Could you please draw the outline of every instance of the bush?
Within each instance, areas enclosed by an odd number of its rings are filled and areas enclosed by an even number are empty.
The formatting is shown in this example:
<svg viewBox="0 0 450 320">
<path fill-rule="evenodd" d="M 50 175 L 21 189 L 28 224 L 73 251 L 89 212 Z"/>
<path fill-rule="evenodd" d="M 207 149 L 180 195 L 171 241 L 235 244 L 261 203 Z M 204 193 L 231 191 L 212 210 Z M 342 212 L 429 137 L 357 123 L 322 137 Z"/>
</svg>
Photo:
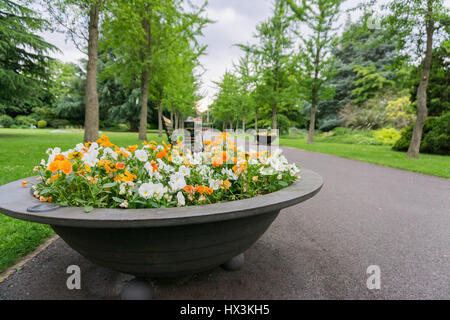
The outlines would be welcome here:
<svg viewBox="0 0 450 320">
<path fill-rule="evenodd" d="M 47 122 L 44 120 L 39 120 L 37 124 L 37 127 L 40 128 L 45 128 L 47 126 Z"/>
<path fill-rule="evenodd" d="M 391 145 L 395 144 L 395 142 L 401 138 L 401 135 L 399 131 L 393 128 L 384 128 L 377 131 L 375 131 L 375 139 L 387 145 Z"/>
<path fill-rule="evenodd" d="M 404 96 L 398 98 L 394 100 L 389 101 L 386 107 L 386 112 L 388 120 L 391 124 L 397 128 L 403 128 L 409 125 L 415 121 L 416 117 L 414 109 L 411 104 L 409 96 Z"/>
<path fill-rule="evenodd" d="M 49 125 L 54 128 L 63 128 L 70 125 L 70 122 L 68 120 L 64 119 L 54 119 L 49 121 Z"/>
<path fill-rule="evenodd" d="M 348 104 L 340 111 L 339 116 L 344 126 L 350 128 L 360 130 L 373 130 L 377 129 L 382 128 L 388 123 L 386 112 L 384 108 L 378 105 L 363 107 L 359 107 L 352 104 Z"/>
<path fill-rule="evenodd" d="M 13 118 L 7 115 L 0 115 L 0 127 L 6 128 L 10 128 L 14 123 L 14 122 Z"/>
<path fill-rule="evenodd" d="M 324 131 L 330 131 L 336 128 L 336 127 L 340 127 L 342 124 L 341 120 L 333 118 L 327 118 L 329 119 L 324 119 L 321 123 L 319 127 L 319 130 Z"/>
<path fill-rule="evenodd" d="M 335 136 L 339 136 L 351 134 L 352 130 L 348 129 L 350 128 L 341 127 L 337 127 L 332 130 L 333 131 Z"/>
<path fill-rule="evenodd" d="M 426 153 L 450 155 L 450 112 L 448 112 L 439 117 L 428 117 L 425 122 L 424 126 L 420 151 Z M 407 151 L 411 141 L 414 125 L 410 125 L 401 131 L 401 138 L 393 145 L 393 150 L 400 151 Z"/>
<path fill-rule="evenodd" d="M 33 117 L 29 116 L 17 116 L 15 119 L 15 123 L 20 127 L 29 127 L 32 125 L 36 126 L 37 122 Z"/>
<path fill-rule="evenodd" d="M 421 151 L 427 153 L 433 153 L 437 154 L 450 155 L 450 112 L 446 112 L 440 117 L 436 118 L 433 124 L 433 126 L 424 137 L 421 146 Z"/>
</svg>

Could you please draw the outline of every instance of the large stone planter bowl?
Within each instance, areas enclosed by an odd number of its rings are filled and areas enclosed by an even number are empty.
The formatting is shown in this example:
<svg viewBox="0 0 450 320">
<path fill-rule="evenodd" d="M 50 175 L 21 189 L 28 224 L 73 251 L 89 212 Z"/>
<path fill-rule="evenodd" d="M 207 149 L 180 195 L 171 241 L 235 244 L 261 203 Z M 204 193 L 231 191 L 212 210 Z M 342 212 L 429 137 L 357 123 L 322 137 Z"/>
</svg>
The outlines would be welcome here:
<svg viewBox="0 0 450 320">
<path fill-rule="evenodd" d="M 50 225 L 55 231 L 69 246 L 94 263 L 123 273 L 152 278 L 175 277 L 199 272 L 214 268 L 243 253 L 259 239 L 278 215 L 281 209 L 298 204 L 312 197 L 319 192 L 323 183 L 322 178 L 317 173 L 303 169 L 301 173 L 301 179 L 292 185 L 280 191 L 250 199 L 209 205 L 161 209 L 96 209 L 90 213 L 85 213 L 82 208 L 67 207 L 41 212 L 30 212 L 26 210 L 41 203 L 31 195 L 30 188 L 22 188 L 20 180 L 0 187 L 0 212 L 15 218 Z M 25 180 L 33 182 L 33 177 Z"/>
</svg>

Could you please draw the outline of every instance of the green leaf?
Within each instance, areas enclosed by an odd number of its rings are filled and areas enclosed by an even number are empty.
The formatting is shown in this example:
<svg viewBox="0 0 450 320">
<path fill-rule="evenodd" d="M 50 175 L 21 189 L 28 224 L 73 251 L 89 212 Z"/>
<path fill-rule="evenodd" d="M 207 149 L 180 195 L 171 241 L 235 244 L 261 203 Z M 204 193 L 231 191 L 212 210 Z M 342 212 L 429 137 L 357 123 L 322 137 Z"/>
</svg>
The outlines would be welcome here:
<svg viewBox="0 0 450 320">
<path fill-rule="evenodd" d="M 108 183 L 103 185 L 102 188 L 111 188 L 117 185 L 117 183 L 115 182 L 111 183 Z"/>
<path fill-rule="evenodd" d="M 94 207 L 90 206 L 86 206 L 84 207 L 85 213 L 89 213 L 94 210 Z"/>
<path fill-rule="evenodd" d="M 114 197 L 112 197 L 113 200 L 119 203 L 123 203 L 124 200 L 120 198 Z"/>
<path fill-rule="evenodd" d="M 287 187 L 288 185 L 288 183 L 284 181 L 279 181 L 279 185 L 284 186 L 282 187 Z"/>
</svg>

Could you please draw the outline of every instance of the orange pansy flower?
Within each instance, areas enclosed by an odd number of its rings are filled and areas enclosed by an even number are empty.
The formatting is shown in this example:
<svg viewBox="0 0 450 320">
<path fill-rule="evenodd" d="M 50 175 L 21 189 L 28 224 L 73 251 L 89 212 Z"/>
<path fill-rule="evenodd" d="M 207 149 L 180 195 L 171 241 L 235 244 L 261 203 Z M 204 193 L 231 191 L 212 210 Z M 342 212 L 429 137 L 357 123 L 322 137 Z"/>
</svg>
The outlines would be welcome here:
<svg viewBox="0 0 450 320">
<path fill-rule="evenodd" d="M 59 168 L 61 170 L 67 175 L 73 172 L 71 171 L 73 170 L 71 162 L 68 160 L 63 160 L 65 161 L 60 161 Z"/>
<path fill-rule="evenodd" d="M 139 145 L 132 145 L 128 147 L 127 150 L 127 151 L 131 152 L 135 152 L 137 150 L 138 146 Z"/>
<path fill-rule="evenodd" d="M 161 150 L 161 151 L 157 153 L 157 157 L 160 159 L 167 157 L 168 153 L 166 149 L 165 149 Z"/>
<path fill-rule="evenodd" d="M 57 161 L 62 161 L 66 160 L 65 156 L 61 154 L 60 154 L 56 156 L 54 160 Z"/>
<path fill-rule="evenodd" d="M 124 169 L 125 167 L 125 163 L 123 162 L 120 162 L 116 163 L 116 168 L 120 170 Z"/>
</svg>

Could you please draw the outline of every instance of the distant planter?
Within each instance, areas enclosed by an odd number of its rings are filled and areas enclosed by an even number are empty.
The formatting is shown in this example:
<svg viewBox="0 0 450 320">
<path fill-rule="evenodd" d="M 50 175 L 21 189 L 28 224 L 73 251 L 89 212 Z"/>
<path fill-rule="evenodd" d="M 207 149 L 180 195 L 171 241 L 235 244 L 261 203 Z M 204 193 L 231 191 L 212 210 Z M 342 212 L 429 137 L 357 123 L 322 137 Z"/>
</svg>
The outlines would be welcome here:
<svg viewBox="0 0 450 320">
<path fill-rule="evenodd" d="M 50 225 L 54 230 L 69 246 L 94 263 L 124 273 L 139 277 L 123 288 L 122 299 L 150 299 L 153 292 L 150 285 L 139 278 L 167 278 L 181 276 L 209 270 L 221 265 L 227 270 L 236 270 L 243 266 L 243 253 L 261 237 L 278 215 L 281 209 L 295 205 L 311 198 L 319 192 L 323 184 L 322 178 L 315 172 L 303 169 L 299 180 L 288 187 L 276 192 L 249 199 L 199 206 L 150 209 L 96 209 L 89 213 L 85 213 L 83 208 L 73 207 L 58 207 L 42 203 L 33 197 L 30 188 L 23 188 L 21 180 L 10 183 L 0 187 L 0 212 L 18 219 Z M 28 181 L 38 183 L 32 177 Z"/>
</svg>

